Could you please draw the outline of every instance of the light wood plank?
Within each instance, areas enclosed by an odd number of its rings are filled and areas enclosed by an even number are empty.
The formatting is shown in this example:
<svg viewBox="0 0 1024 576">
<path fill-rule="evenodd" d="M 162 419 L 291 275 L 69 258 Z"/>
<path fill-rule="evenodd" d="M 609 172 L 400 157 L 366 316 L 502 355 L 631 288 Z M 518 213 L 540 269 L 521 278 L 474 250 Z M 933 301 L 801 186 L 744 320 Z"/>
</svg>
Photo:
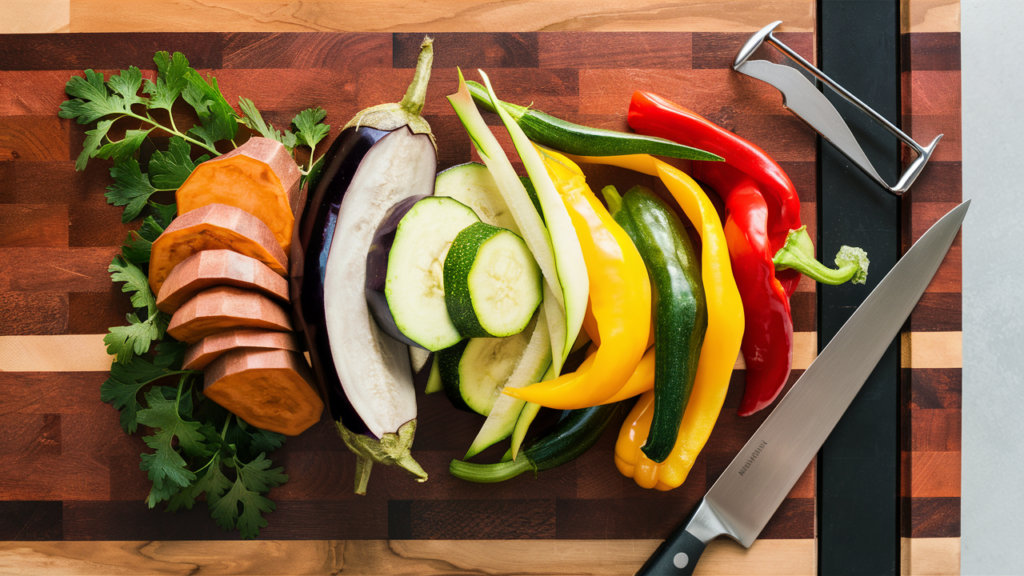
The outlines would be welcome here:
<svg viewBox="0 0 1024 576">
<path fill-rule="evenodd" d="M 104 334 L 81 335 L 0 336 L 0 371 L 23 372 L 63 372 L 86 371 L 108 371 L 114 357 L 107 354 L 103 341 Z"/>
<path fill-rule="evenodd" d="M 0 33 L 6 34 L 13 33 L 58 33 L 70 31 L 70 12 L 71 0 L 1 0 L 0 5 Z"/>
<path fill-rule="evenodd" d="M 21 575 L 66 574 L 286 574 L 334 574 L 371 575 L 392 574 L 424 575 L 441 574 L 569 574 L 620 575 L 634 572 L 659 544 L 658 540 L 615 540 L 381 541 L 258 541 L 96 542 L 0 542 L 0 573 Z M 696 574 L 711 576 L 737 575 L 754 576 L 815 574 L 815 543 L 813 539 L 759 540 L 748 550 L 731 541 L 715 540 L 701 558 Z"/>
<path fill-rule="evenodd" d="M 785 31 L 812 31 L 815 23 L 814 2 L 807 0 L 737 0 L 721 3 L 692 0 L 668 3 L 655 0 L 641 0 L 625 3 L 618 0 L 557 0 L 491 1 L 459 0 L 402 2 L 382 0 L 308 0 L 303 2 L 282 0 L 103 0 L 71 0 L 71 32 L 165 31 L 261 31 L 464 32 L 564 30 L 638 31 L 754 32 L 773 20 L 783 20 Z"/>
<path fill-rule="evenodd" d="M 960 574 L 960 538 L 901 538 L 901 572 L 903 576 L 951 576 Z"/>
<path fill-rule="evenodd" d="M 960 32 L 960 0 L 901 0 L 901 29 L 902 33 L 945 32 Z"/>
<path fill-rule="evenodd" d="M 914 332 L 901 334 L 901 366 L 905 368 L 962 368 L 963 364 L 962 351 L 962 332 Z"/>
</svg>

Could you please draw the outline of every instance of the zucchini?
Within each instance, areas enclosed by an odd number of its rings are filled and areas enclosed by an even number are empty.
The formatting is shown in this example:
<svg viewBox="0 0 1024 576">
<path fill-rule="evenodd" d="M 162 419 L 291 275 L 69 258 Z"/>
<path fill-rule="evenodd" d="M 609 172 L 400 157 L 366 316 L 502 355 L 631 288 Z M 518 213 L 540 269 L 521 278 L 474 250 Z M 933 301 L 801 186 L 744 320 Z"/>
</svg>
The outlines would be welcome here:
<svg viewBox="0 0 1024 576">
<path fill-rule="evenodd" d="M 655 355 L 653 416 L 647 441 L 642 449 L 646 456 L 655 462 L 663 462 L 669 455 L 677 440 L 680 424 L 693 387 L 708 321 L 708 314 L 700 266 L 687 233 L 676 213 L 650 190 L 637 185 L 621 197 L 612 185 L 602 190 L 614 220 L 619 223 L 633 241 L 644 262 L 650 277 L 654 306 L 654 335 Z"/>
<path fill-rule="evenodd" d="M 464 340 L 453 347 L 437 352 L 439 373 L 443 387 L 449 399 L 456 408 L 488 416 L 507 381 L 508 382 L 528 347 L 533 328 L 510 337 L 502 338 L 475 338 Z"/>
<path fill-rule="evenodd" d="M 513 461 L 506 461 L 494 464 L 479 464 L 453 460 L 450 465 L 450 473 L 459 478 L 473 482 L 490 483 L 499 482 L 510 479 L 528 470 L 536 472 L 553 468 L 574 460 L 595 444 L 601 436 L 608 425 L 624 412 L 631 402 L 622 402 L 566 412 L 550 433 L 535 441 L 524 449 L 520 457 Z"/>
<path fill-rule="evenodd" d="M 542 380 L 545 373 L 551 365 L 551 348 L 543 309 L 540 309 L 536 322 L 532 323 L 533 328 L 525 332 L 531 332 L 528 344 L 514 370 L 502 388 L 512 387 L 516 388 L 529 385 Z M 490 446 L 510 436 L 517 427 L 523 411 L 525 402 L 500 393 L 484 423 L 464 458 L 469 459 Z"/>
<path fill-rule="evenodd" d="M 435 195 L 450 197 L 472 208 L 481 221 L 510 230 L 518 235 L 522 235 L 495 181 L 488 168 L 482 164 L 471 162 L 449 168 L 439 173 L 435 181 Z M 540 203 L 535 190 L 529 178 L 520 176 L 520 180 L 537 212 L 541 212 Z"/>
<path fill-rule="evenodd" d="M 460 120 L 466 129 L 472 143 L 486 164 L 526 243 L 542 271 L 545 282 L 545 299 L 551 298 L 558 313 L 554 314 L 550 309 L 546 316 L 549 326 L 549 333 L 552 337 L 553 359 L 561 363 L 561 354 L 555 354 L 556 334 L 564 334 L 566 320 L 562 289 L 555 262 L 555 258 L 549 231 L 507 156 L 488 125 L 484 121 L 472 99 L 462 73 L 459 69 L 459 91 L 447 97 Z"/>
<path fill-rule="evenodd" d="M 435 353 L 431 361 L 431 365 L 430 370 L 424 391 L 425 394 L 429 394 L 442 391 L 443 390 L 443 386 L 440 375 L 438 355 Z"/>
<path fill-rule="evenodd" d="M 535 146 L 526 136 L 520 127 L 502 107 L 497 106 L 496 111 L 504 124 L 521 159 L 537 194 L 551 239 L 559 282 L 562 290 L 561 299 L 565 317 L 564 334 L 559 327 L 551 326 L 550 333 L 552 342 L 554 371 L 556 377 L 560 374 L 564 361 L 582 326 L 589 295 L 589 279 L 580 243 L 565 206 Z M 479 71 L 493 103 L 500 102 L 494 92 L 487 75 Z"/>
<path fill-rule="evenodd" d="M 507 230 L 478 221 L 459 232 L 452 243 L 444 265 L 444 289 L 448 315 L 463 337 L 505 337 L 522 332 L 533 316 L 541 300 L 541 273 L 533 257 L 522 238 Z"/>
<path fill-rule="evenodd" d="M 660 138 L 584 126 L 565 121 L 535 109 L 500 101 L 501 107 L 513 118 L 530 140 L 562 152 L 584 156 L 617 156 L 635 154 L 648 154 L 689 160 L 722 161 L 721 156 Z M 490 112 L 496 111 L 486 87 L 469 80 L 468 87 L 474 100 Z"/>
<path fill-rule="evenodd" d="M 472 209 L 454 199 L 442 197 L 426 197 L 416 202 L 399 220 L 393 242 L 387 255 L 386 277 L 384 288 L 388 309 L 398 331 L 416 344 L 430 351 L 435 351 L 452 346 L 463 337 L 450 317 L 446 302 L 443 269 L 451 243 L 463 229 L 480 221 Z"/>
</svg>

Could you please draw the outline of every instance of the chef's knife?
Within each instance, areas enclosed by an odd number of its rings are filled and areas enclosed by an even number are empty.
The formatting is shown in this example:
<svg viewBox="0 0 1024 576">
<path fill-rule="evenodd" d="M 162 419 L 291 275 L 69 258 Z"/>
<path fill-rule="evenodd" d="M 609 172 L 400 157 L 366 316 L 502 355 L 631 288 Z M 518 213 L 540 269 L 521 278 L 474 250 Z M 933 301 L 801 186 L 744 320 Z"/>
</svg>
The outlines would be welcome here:
<svg viewBox="0 0 1024 576">
<path fill-rule="evenodd" d="M 916 304 L 937 270 L 958 231 L 970 204 L 969 199 L 945 215 L 914 244 L 864 301 L 758 429 L 687 518 L 654 553 L 637 575 L 690 575 L 708 542 L 721 535 L 731 536 L 746 548 L 750 546 L 796 482 L 866 380 Z"/>
</svg>

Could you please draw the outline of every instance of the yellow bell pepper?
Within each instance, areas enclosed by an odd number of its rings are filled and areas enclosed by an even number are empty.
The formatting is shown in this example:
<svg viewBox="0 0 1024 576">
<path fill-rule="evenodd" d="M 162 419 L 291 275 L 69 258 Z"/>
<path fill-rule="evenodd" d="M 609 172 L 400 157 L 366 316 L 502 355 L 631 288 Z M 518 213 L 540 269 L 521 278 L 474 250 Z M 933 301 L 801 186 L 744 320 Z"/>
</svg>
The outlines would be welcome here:
<svg viewBox="0 0 1024 576">
<path fill-rule="evenodd" d="M 631 240 L 592 192 L 578 166 L 560 154 L 553 151 L 537 148 L 567 210 L 581 245 L 590 283 L 590 308 L 598 333 L 590 335 L 599 346 L 590 363 L 582 365 L 576 372 L 564 374 L 553 380 L 519 388 L 505 388 L 504 393 L 539 405 L 559 409 L 577 409 L 598 405 L 618 391 L 631 375 L 645 352 L 651 327 L 651 288 L 645 265 Z"/>
<path fill-rule="evenodd" d="M 702 274 L 708 310 L 708 326 L 702 347 L 694 386 L 682 420 L 676 443 L 667 459 L 659 464 L 648 459 L 640 449 L 647 439 L 653 414 L 653 389 L 644 393 L 623 424 L 615 448 L 615 462 L 621 473 L 632 478 L 642 487 L 669 490 L 682 484 L 715 425 L 725 398 L 734 364 L 740 349 L 744 327 L 744 318 L 742 304 L 732 271 L 722 224 L 712 203 L 696 182 L 685 173 L 650 156 L 635 155 L 627 157 L 603 157 L 601 163 L 617 165 L 659 177 L 702 237 Z M 622 394 L 635 393 L 644 387 L 642 363 L 635 380 L 623 387 Z M 653 369 L 650 376 L 653 385 Z"/>
</svg>

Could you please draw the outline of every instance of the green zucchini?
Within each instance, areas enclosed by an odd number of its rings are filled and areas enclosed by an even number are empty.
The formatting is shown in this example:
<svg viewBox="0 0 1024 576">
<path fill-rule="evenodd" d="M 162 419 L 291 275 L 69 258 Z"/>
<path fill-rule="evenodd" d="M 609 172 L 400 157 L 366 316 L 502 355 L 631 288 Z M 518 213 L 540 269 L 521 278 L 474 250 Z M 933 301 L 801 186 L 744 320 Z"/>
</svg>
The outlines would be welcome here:
<svg viewBox="0 0 1024 576">
<path fill-rule="evenodd" d="M 565 121 L 535 109 L 501 101 L 502 106 L 523 130 L 530 140 L 565 153 L 583 156 L 613 156 L 633 154 L 646 154 L 691 160 L 722 161 L 721 157 L 713 153 L 683 145 L 661 138 L 588 127 Z M 475 101 L 490 112 L 496 112 L 486 88 L 478 83 L 468 80 L 469 90 Z"/>
<path fill-rule="evenodd" d="M 558 467 L 577 458 L 596 443 L 608 425 L 631 404 L 627 401 L 569 411 L 564 416 L 554 427 L 551 432 L 528 445 L 516 460 L 490 464 L 479 464 L 453 460 L 450 465 L 450 473 L 459 478 L 473 482 L 490 483 L 499 482 L 510 479 L 528 470 L 537 472 Z"/>
<path fill-rule="evenodd" d="M 638 250 L 646 266 L 651 282 L 653 301 L 655 359 L 654 410 L 648 439 L 642 449 L 646 456 L 655 462 L 663 462 L 675 445 L 681 421 L 692 390 L 707 324 L 707 310 L 700 265 L 688 235 L 679 218 L 667 204 L 647 188 L 636 186 L 621 197 L 613 186 L 607 186 L 602 191 L 614 220 L 621 225 Z"/>
<path fill-rule="evenodd" d="M 435 353 L 431 362 L 431 366 L 424 392 L 426 394 L 430 394 L 444 390 L 440 375 L 439 364 L 437 353 Z"/>
<path fill-rule="evenodd" d="M 460 231 L 452 243 L 444 263 L 444 295 L 448 313 L 462 337 L 506 337 L 523 331 L 539 305 L 542 297 L 541 272 L 523 239 L 510 231 L 481 222 L 477 222 Z"/>
</svg>

